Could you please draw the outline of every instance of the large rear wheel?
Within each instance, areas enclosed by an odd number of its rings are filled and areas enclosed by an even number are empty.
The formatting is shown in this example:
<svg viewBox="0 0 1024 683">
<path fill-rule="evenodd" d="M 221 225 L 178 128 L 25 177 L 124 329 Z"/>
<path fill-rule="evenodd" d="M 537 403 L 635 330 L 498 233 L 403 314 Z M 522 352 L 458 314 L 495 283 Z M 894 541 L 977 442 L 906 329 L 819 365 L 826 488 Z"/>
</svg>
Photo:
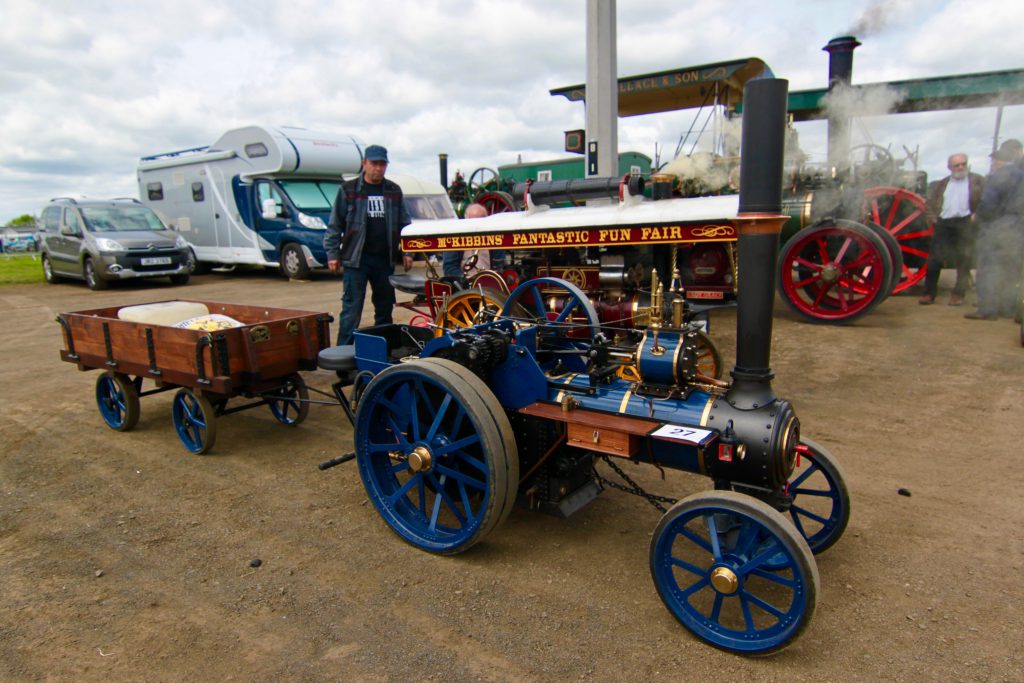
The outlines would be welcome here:
<svg viewBox="0 0 1024 683">
<path fill-rule="evenodd" d="M 865 220 L 879 225 L 896 238 L 903 255 L 903 268 L 893 292 L 900 293 L 923 281 L 926 274 L 926 265 L 934 229 L 927 216 L 925 199 L 919 195 L 903 188 L 886 186 L 868 188 L 864 193 L 864 208 Z"/>
<path fill-rule="evenodd" d="M 487 536 L 511 512 L 518 484 L 518 459 L 512 427 L 502 407 L 484 382 L 463 366 L 443 359 L 422 359 L 389 367 L 377 375 L 361 394 L 355 427 L 355 444 L 358 466 L 367 494 L 388 526 L 409 544 L 435 554 L 453 554 L 463 552 Z"/>
</svg>

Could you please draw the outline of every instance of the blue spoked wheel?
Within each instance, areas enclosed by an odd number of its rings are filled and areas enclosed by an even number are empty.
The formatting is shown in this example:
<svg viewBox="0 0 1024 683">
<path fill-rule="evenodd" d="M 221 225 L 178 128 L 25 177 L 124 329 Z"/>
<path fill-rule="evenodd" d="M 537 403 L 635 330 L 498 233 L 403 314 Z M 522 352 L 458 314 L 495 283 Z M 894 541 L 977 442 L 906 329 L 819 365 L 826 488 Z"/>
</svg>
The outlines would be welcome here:
<svg viewBox="0 0 1024 683">
<path fill-rule="evenodd" d="M 813 553 L 818 554 L 832 546 L 844 532 L 850 518 L 850 497 L 843 472 L 838 463 L 826 449 L 809 439 L 802 439 L 798 447 L 798 463 L 788 482 L 788 492 L 794 501 L 787 513 L 800 534 L 804 537 Z"/>
<path fill-rule="evenodd" d="M 197 395 L 188 389 L 182 388 L 175 395 L 172 402 L 172 419 L 179 438 L 186 449 L 195 454 L 204 454 L 212 448 L 216 438 L 216 431 L 215 410 L 209 399 L 203 395 Z"/>
<path fill-rule="evenodd" d="M 389 367 L 374 378 L 360 396 L 355 425 L 355 445 L 358 467 L 368 495 L 387 524 L 404 540 L 420 549 L 439 554 L 455 554 L 466 550 L 486 536 L 511 513 L 518 484 L 518 458 L 512 429 L 504 410 L 482 380 L 466 368 L 444 359 L 422 359 Z"/>
<path fill-rule="evenodd" d="M 268 404 L 273 415 L 280 423 L 289 426 L 296 426 L 305 420 L 309 412 L 308 389 L 302 377 L 296 372 L 284 378 L 281 385 L 263 395 Z"/>
<path fill-rule="evenodd" d="M 543 367 L 550 363 L 549 355 L 559 359 L 572 371 L 584 371 L 587 363 L 583 357 L 563 354 L 557 355 L 559 351 L 587 350 L 600 328 L 600 321 L 596 310 L 584 291 L 574 284 L 563 279 L 551 277 L 540 277 L 523 282 L 510 293 L 499 317 L 525 321 L 538 327 L 537 351 L 539 361 Z"/>
<path fill-rule="evenodd" d="M 810 623 L 820 585 L 815 561 L 808 545 L 779 512 L 755 498 L 730 491 L 717 491 L 692 495 L 676 504 L 663 517 L 653 535 L 650 551 L 650 569 L 660 597 L 673 615 L 696 636 L 719 649 L 752 655 L 773 653 L 789 645 Z M 785 558 L 778 568 L 764 569 L 764 563 Z"/>
<path fill-rule="evenodd" d="M 118 431 L 127 431 L 133 428 L 139 419 L 140 411 L 138 388 L 126 374 L 102 374 L 97 380 L 95 390 L 97 403 L 100 414 L 109 427 Z"/>
</svg>

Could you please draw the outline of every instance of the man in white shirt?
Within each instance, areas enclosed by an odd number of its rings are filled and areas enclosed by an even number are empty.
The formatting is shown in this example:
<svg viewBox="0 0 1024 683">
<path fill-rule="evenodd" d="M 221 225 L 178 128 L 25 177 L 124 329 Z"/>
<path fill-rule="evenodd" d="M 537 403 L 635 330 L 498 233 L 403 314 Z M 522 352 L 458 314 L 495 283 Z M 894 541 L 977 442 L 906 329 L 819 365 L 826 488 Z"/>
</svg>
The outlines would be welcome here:
<svg viewBox="0 0 1024 683">
<path fill-rule="evenodd" d="M 974 243 L 977 232 L 975 216 L 982 195 L 983 177 L 969 172 L 968 157 L 962 153 L 954 153 L 948 157 L 947 166 L 951 175 L 937 182 L 930 189 L 927 204 L 928 218 L 934 222 L 934 233 L 927 262 L 923 293 L 919 300 L 919 304 L 926 305 L 935 303 L 940 272 L 944 265 L 953 265 L 956 270 L 956 280 L 948 305 L 957 306 L 962 305 L 969 280 L 969 272 L 972 264 Z"/>
</svg>

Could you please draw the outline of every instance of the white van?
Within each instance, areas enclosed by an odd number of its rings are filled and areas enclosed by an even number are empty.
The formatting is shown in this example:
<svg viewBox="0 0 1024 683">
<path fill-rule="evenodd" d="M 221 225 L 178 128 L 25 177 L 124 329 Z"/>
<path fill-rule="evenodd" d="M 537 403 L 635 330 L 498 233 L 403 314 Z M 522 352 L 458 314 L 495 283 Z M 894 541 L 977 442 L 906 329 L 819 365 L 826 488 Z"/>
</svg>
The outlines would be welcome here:
<svg viewBox="0 0 1024 683">
<path fill-rule="evenodd" d="M 197 264 L 209 267 L 240 264 L 251 264 L 278 267 L 287 278 L 307 278 L 311 269 L 327 265 L 322 241 L 333 203 L 343 179 L 359 173 L 364 145 L 351 136 L 291 127 L 250 126 L 225 132 L 213 145 L 144 157 L 139 161 L 137 176 L 141 200 L 191 243 Z M 387 176 L 402 187 L 408 209 L 414 220 L 428 220 L 455 216 L 443 186 L 407 176 Z"/>
</svg>

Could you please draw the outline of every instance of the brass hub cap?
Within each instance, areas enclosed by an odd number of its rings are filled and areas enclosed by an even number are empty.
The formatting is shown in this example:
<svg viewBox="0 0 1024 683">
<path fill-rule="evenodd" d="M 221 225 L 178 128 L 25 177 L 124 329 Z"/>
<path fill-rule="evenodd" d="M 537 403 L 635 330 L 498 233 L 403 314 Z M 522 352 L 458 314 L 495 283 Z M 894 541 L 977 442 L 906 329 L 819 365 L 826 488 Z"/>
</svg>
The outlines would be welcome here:
<svg viewBox="0 0 1024 683">
<path fill-rule="evenodd" d="M 833 263 L 824 267 L 821 271 L 821 280 L 827 283 L 834 283 L 838 281 L 839 277 L 839 269 Z"/>
<path fill-rule="evenodd" d="M 418 446 L 409 453 L 407 460 L 410 470 L 414 472 L 424 472 L 429 470 L 432 465 L 432 456 L 429 450 L 422 446 Z"/>
<path fill-rule="evenodd" d="M 720 593 L 728 595 L 734 593 L 738 588 L 739 581 L 737 576 L 732 570 L 725 567 L 718 567 L 711 572 L 710 580 L 714 588 Z"/>
</svg>

